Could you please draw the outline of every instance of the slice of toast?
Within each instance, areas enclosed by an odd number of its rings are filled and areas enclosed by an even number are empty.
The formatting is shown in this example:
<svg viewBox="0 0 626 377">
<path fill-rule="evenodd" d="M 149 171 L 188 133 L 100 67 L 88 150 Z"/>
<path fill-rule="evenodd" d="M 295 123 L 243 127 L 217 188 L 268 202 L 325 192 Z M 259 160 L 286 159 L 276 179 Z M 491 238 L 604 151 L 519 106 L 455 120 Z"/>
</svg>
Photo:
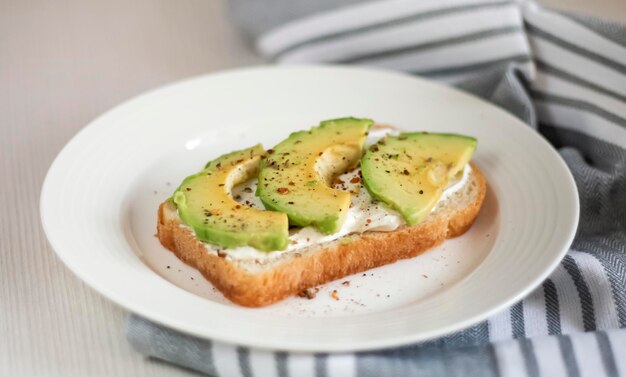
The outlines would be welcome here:
<svg viewBox="0 0 626 377">
<path fill-rule="evenodd" d="M 481 208 L 486 192 L 486 181 L 479 169 L 474 164 L 465 185 L 445 200 L 439 203 L 427 218 L 415 226 L 405 226 L 390 232 L 373 231 L 349 235 L 336 240 L 283 253 L 273 258 L 253 259 L 236 259 L 210 253 L 202 242 L 196 239 L 191 229 L 182 225 L 175 206 L 170 200 L 161 204 L 158 213 L 157 235 L 162 245 L 173 252 L 183 261 L 199 270 L 227 298 L 237 304 L 250 307 L 266 306 L 313 287 L 363 271 L 417 255 L 441 243 L 446 239 L 461 235 L 469 229 Z"/>
</svg>

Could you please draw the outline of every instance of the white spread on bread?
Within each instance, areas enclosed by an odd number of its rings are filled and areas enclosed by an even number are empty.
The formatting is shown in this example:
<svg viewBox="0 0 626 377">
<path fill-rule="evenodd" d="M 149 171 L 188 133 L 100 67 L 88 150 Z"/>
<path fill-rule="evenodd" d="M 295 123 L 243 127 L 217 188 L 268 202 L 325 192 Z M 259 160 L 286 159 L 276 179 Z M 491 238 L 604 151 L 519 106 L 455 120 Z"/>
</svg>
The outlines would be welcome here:
<svg viewBox="0 0 626 377">
<path fill-rule="evenodd" d="M 309 246 L 329 242 L 351 234 L 360 234 L 368 231 L 389 232 L 394 231 L 406 223 L 401 215 L 381 202 L 374 200 L 369 193 L 363 186 L 359 177 L 359 168 L 338 177 L 334 185 L 336 189 L 352 192 L 352 200 L 346 219 L 339 232 L 332 234 L 322 234 L 312 227 L 305 227 L 292 229 L 289 236 L 290 244 L 286 250 L 268 252 L 264 252 L 248 246 L 226 249 L 216 245 L 205 243 L 206 250 L 213 254 L 225 255 L 229 259 L 264 259 L 277 257 L 285 253 L 290 253 Z M 259 198 L 255 196 L 257 179 L 253 179 L 233 189 L 233 197 L 242 204 L 261 209 L 265 209 Z M 443 193 L 433 210 L 454 193 L 462 189 L 467 182 L 472 169 L 468 163 L 455 180 L 451 181 Z M 365 146 L 373 144 L 388 134 L 394 134 L 398 132 L 388 128 L 370 130 Z"/>
</svg>

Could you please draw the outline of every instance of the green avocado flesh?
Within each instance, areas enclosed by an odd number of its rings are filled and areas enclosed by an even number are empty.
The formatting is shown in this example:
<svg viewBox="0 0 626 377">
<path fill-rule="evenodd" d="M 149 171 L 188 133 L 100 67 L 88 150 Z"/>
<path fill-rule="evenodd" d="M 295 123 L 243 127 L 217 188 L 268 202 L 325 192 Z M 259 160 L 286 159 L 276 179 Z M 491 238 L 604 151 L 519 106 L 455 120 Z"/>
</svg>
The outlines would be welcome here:
<svg viewBox="0 0 626 377">
<path fill-rule="evenodd" d="M 364 184 L 372 196 L 398 211 L 409 225 L 415 225 L 425 218 L 436 204 L 451 178 L 461 171 L 471 158 L 477 146 L 477 140 L 471 137 L 453 134 L 421 133 L 404 133 L 394 137 L 387 137 L 370 147 L 366 152 L 361 162 L 361 168 Z"/>
<path fill-rule="evenodd" d="M 338 232 L 343 223 L 351 201 L 350 193 L 331 188 L 331 183 L 336 176 L 355 167 L 362 156 L 364 143 L 369 129 L 373 123 L 370 119 L 343 118 L 325 121 L 310 130 L 292 133 L 288 138 L 274 147 L 261 162 L 258 185 L 256 193 L 266 208 L 287 214 L 290 224 L 298 226 L 315 226 L 320 232 L 328 234 Z"/>
<path fill-rule="evenodd" d="M 256 176 L 262 156 L 265 152 L 261 145 L 224 155 L 208 163 L 203 171 L 194 175 L 187 177 L 173 195 L 172 199 L 177 206 L 179 215 L 184 223 L 192 228 L 199 240 L 227 248 L 250 246 L 262 251 L 283 250 L 288 246 L 288 219 L 285 214 L 272 211 L 265 211 L 248 207 L 237 202 L 232 198 L 231 189 L 236 185 Z"/>
</svg>

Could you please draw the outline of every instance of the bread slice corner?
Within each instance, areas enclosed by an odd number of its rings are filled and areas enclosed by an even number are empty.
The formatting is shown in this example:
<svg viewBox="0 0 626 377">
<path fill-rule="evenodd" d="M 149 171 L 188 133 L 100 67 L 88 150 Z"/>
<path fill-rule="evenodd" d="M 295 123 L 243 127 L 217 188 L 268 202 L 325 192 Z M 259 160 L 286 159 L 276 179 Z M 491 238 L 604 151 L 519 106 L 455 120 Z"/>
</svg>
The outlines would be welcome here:
<svg viewBox="0 0 626 377">
<path fill-rule="evenodd" d="M 205 244 L 197 239 L 191 229 L 182 224 L 174 204 L 167 200 L 160 205 L 158 212 L 157 235 L 162 245 L 176 254 L 179 259 L 197 269 L 232 302 L 246 307 L 259 307 L 269 305 L 313 287 L 376 267 L 392 263 L 401 259 L 412 258 L 450 238 L 460 236 L 469 229 L 477 216 L 482 205 L 486 192 L 486 181 L 480 170 L 473 163 L 467 184 L 440 203 L 427 218 L 415 226 L 404 226 L 392 232 L 369 232 L 349 235 L 337 240 L 284 253 L 273 258 L 253 259 L 236 259 L 208 252 Z"/>
</svg>

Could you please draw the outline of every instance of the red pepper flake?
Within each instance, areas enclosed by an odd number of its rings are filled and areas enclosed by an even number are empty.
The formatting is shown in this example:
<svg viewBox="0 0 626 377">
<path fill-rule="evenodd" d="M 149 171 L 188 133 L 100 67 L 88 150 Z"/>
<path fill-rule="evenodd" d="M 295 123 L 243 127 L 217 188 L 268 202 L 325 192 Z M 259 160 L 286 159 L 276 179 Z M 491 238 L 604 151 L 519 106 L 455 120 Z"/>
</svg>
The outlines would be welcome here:
<svg viewBox="0 0 626 377">
<path fill-rule="evenodd" d="M 408 170 L 406 168 L 403 170 L 403 174 L 405 175 L 409 175 L 410 174 Z"/>
<path fill-rule="evenodd" d="M 285 187 L 281 187 L 277 189 L 277 192 L 282 195 L 288 194 L 289 193 L 289 189 Z"/>
<path fill-rule="evenodd" d="M 359 183 L 361 181 L 359 177 L 354 177 L 349 181 L 352 183 Z"/>
<path fill-rule="evenodd" d="M 287 184 L 290 186 L 295 186 L 295 182 L 291 181 Z"/>
<path fill-rule="evenodd" d="M 243 159 L 239 159 L 235 162 L 238 163 L 244 162 L 243 161 Z"/>
<path fill-rule="evenodd" d="M 338 293 L 337 290 L 333 290 L 330 294 L 333 299 L 338 301 L 339 299 Z"/>
<path fill-rule="evenodd" d="M 272 149 L 270 149 L 268 150 L 267 151 L 268 154 L 273 154 L 274 152 L 274 150 Z"/>
<path fill-rule="evenodd" d="M 342 184 L 345 182 L 339 178 L 335 178 L 332 183 L 333 186 L 337 186 Z"/>
<path fill-rule="evenodd" d="M 235 207 L 236 209 L 240 209 L 241 207 L 241 205 L 236 205 Z"/>
</svg>

